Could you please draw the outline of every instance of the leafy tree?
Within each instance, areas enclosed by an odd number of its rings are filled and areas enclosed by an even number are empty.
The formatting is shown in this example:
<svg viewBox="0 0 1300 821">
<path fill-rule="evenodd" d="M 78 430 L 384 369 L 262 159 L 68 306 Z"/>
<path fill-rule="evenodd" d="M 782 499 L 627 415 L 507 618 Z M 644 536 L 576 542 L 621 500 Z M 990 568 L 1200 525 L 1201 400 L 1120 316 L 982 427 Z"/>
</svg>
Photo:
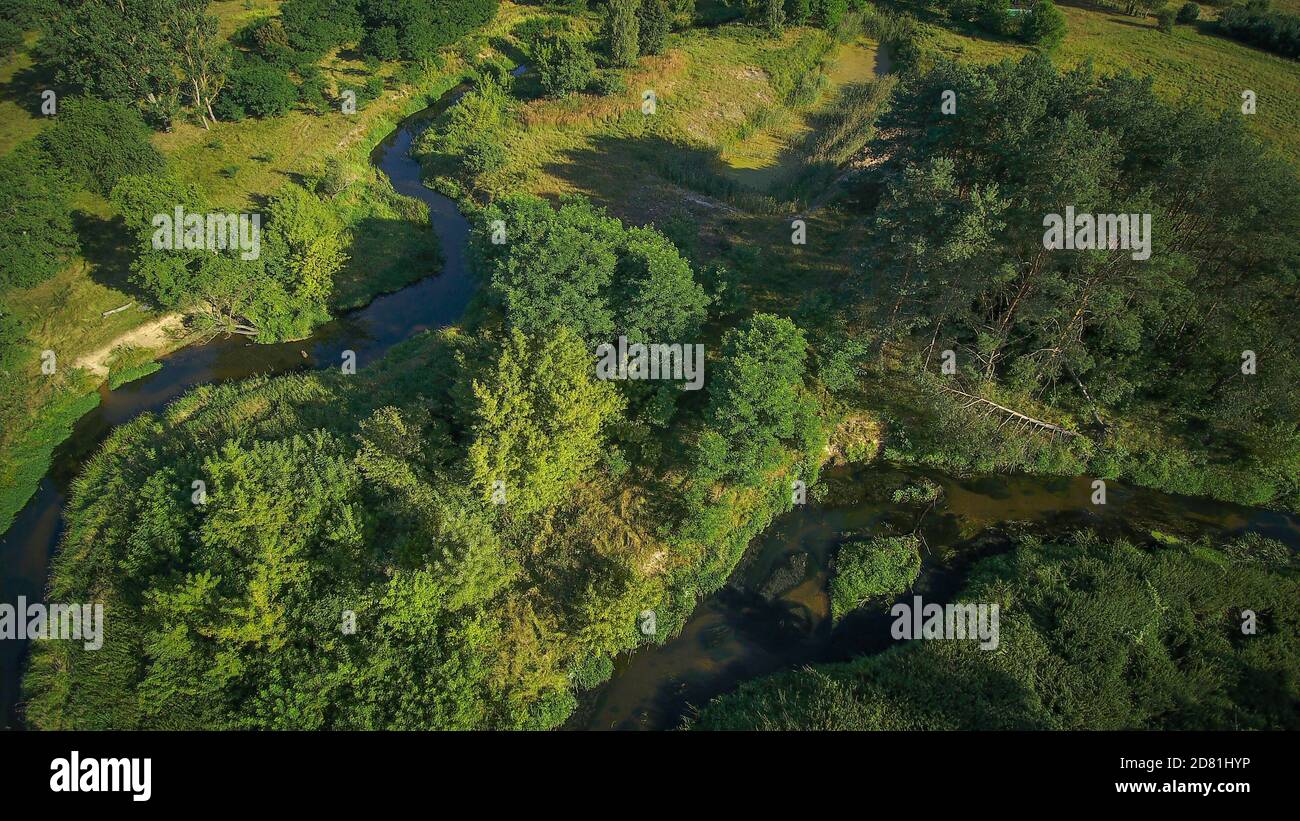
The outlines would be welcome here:
<svg viewBox="0 0 1300 821">
<path fill-rule="evenodd" d="M 1295 59 L 1300 58 L 1300 15 L 1271 10 L 1267 0 L 1249 0 L 1245 4 L 1234 5 L 1223 12 L 1217 22 L 1218 28 L 1227 36 L 1259 47 L 1283 56 Z"/>
<path fill-rule="evenodd" d="M 694 24 L 696 0 L 668 0 L 673 27 L 677 29 L 685 29 Z"/>
<path fill-rule="evenodd" d="M 13 287 L 30 287 L 54 275 L 68 257 L 78 249 L 78 242 L 69 213 L 70 185 L 65 175 L 34 142 L 27 142 L 0 158 L 0 217 L 6 229 L 0 233 L 0 290 Z"/>
<path fill-rule="evenodd" d="M 1194 2 L 1185 2 L 1180 8 L 1176 19 L 1178 23 L 1189 24 L 1194 22 L 1200 18 L 1200 6 Z"/>
<path fill-rule="evenodd" d="M 768 314 L 755 314 L 738 328 L 730 330 L 723 339 L 722 355 L 711 375 L 706 423 L 726 445 L 727 466 L 723 475 L 739 477 L 751 484 L 770 464 L 777 445 L 798 433 L 800 419 L 811 412 L 810 402 L 803 389 L 807 343 L 803 332 L 790 320 Z"/>
<path fill-rule="evenodd" d="M 769 34 L 774 37 L 779 37 L 784 30 L 785 16 L 783 0 L 762 0 L 761 12 L 763 25 Z"/>
<path fill-rule="evenodd" d="M 349 239 L 337 211 L 303 188 L 296 185 L 285 185 L 271 199 L 268 209 L 269 232 L 265 250 L 267 271 L 293 291 L 298 299 L 311 301 L 324 308 L 332 290 L 334 277 L 347 261 L 346 249 Z"/>
<path fill-rule="evenodd" d="M 1251 467 L 1228 482 L 1207 451 L 1176 468 L 1167 449 L 1131 462 L 1153 484 L 1222 493 L 1231 483 L 1233 499 L 1289 498 L 1297 484 L 1284 478 L 1293 458 L 1294 425 L 1275 425 L 1276 419 L 1295 419 L 1296 398 L 1276 379 L 1300 378 L 1276 373 L 1241 379 L 1241 351 L 1292 347 L 1297 329 L 1283 318 L 1296 296 L 1290 287 L 1300 254 L 1292 203 L 1300 202 L 1300 184 L 1292 167 L 1266 150 L 1236 121 L 1171 106 L 1157 99 L 1148 82 L 1126 75 L 1096 79 L 1086 67 L 1060 73 L 1041 55 L 979 70 L 944 62 L 906 83 L 879 127 L 907 133 L 885 171 L 887 190 L 872 218 L 870 280 L 863 282 L 886 336 L 916 354 L 908 366 L 934 371 L 939 350 L 954 350 L 962 379 L 1045 401 L 1088 417 L 1096 404 L 1116 410 L 1157 407 L 1172 436 L 1194 429 L 1197 446 L 1250 454 Z M 1064 215 L 1068 206 L 1078 213 L 1151 215 L 1149 258 L 1137 245 L 1068 253 L 1044 247 L 1044 215 Z M 955 89 L 964 109 L 959 122 L 944 118 L 931 103 L 946 89 Z M 1270 213 L 1268 220 L 1227 216 Z M 1051 158 L 1071 155 L 1068 167 Z M 1184 484 L 1194 474 L 1205 484 Z"/>
<path fill-rule="evenodd" d="M 410 60 L 424 61 L 432 58 L 437 51 L 452 44 L 465 34 L 484 25 L 492 19 L 498 6 L 497 0 L 361 0 L 360 7 L 365 29 L 372 33 L 386 28 L 395 34 L 397 47 L 401 57 Z M 388 59 L 373 48 L 381 47 L 387 54 L 390 43 L 387 35 L 377 35 L 378 39 L 370 36 L 362 43 L 368 54 Z"/>
<path fill-rule="evenodd" d="M 814 0 L 785 0 L 784 11 L 786 21 L 793 25 L 806 25 L 813 18 Z"/>
<path fill-rule="evenodd" d="M 538 43 L 534 57 L 543 91 L 549 96 L 560 97 L 586 88 L 591 82 L 596 69 L 595 62 L 587 47 L 570 34 L 562 33 L 545 37 Z"/>
<path fill-rule="evenodd" d="M 624 333 L 633 341 L 687 341 L 702 322 L 707 298 L 691 274 L 689 266 L 669 241 L 652 229 L 627 229 L 583 199 L 568 198 L 556 209 L 536 197 L 514 196 L 495 203 L 482 215 L 483 234 L 477 235 L 475 247 L 488 277 L 488 291 L 504 308 L 508 323 L 531 336 L 543 336 L 552 329 L 567 325 L 593 347 Z M 497 245 L 490 241 L 490 225 L 498 219 L 505 227 L 509 242 Z"/>
<path fill-rule="evenodd" d="M 1063 42 L 1067 29 L 1064 15 L 1051 0 L 1040 0 L 1028 15 L 1023 15 L 1021 25 L 1021 37 L 1024 41 L 1038 46 L 1041 50 L 1051 51 Z"/>
<path fill-rule="evenodd" d="M 281 116 L 289 111 L 298 100 L 298 88 L 285 69 L 257 58 L 251 58 L 237 65 L 230 73 L 228 87 L 217 108 L 217 112 L 224 118 L 239 120 L 246 114 L 261 118 Z"/>
<path fill-rule="evenodd" d="M 473 382 L 475 400 L 473 438 L 468 452 L 472 481 L 485 500 L 491 498 L 494 489 L 503 488 L 506 495 L 505 508 L 512 514 L 524 515 L 556 506 L 599 460 L 602 446 L 601 429 L 616 417 L 622 404 L 612 383 L 595 380 L 590 351 L 579 336 L 563 327 L 544 337 L 529 338 L 517 330 L 511 331 L 486 379 Z"/>
<path fill-rule="evenodd" d="M 217 17 L 207 14 L 208 0 L 177 0 L 174 13 L 168 19 L 170 40 L 177 50 L 179 67 L 183 80 L 183 93 L 189 94 L 191 106 L 198 112 L 203 125 L 207 129 L 209 118 L 215 121 L 212 105 L 224 86 L 231 61 L 231 49 L 220 35 Z"/>
<path fill-rule="evenodd" d="M 355 42 L 363 36 L 363 25 L 358 0 L 287 0 L 281 5 L 280 18 L 289 44 L 294 50 L 313 56 L 318 56 L 335 47 Z"/>
<path fill-rule="evenodd" d="M 146 173 L 161 168 L 163 159 L 150 142 L 150 131 L 138 111 L 122 103 L 82 97 L 70 99 L 61 103 L 59 115 L 52 127 L 43 132 L 39 140 L 53 161 L 66 170 L 74 181 L 103 196 L 107 196 L 119 179 L 128 174 Z"/>
<path fill-rule="evenodd" d="M 1173 33 L 1177 12 L 1172 6 L 1165 6 L 1156 12 L 1157 28 L 1164 33 Z"/>
<path fill-rule="evenodd" d="M 612 64 L 619 67 L 629 67 L 635 65 L 638 56 L 639 42 L 639 22 L 637 14 L 640 0 L 608 0 L 607 4 L 604 31 Z"/>
<path fill-rule="evenodd" d="M 671 27 L 671 19 L 666 0 L 642 0 L 638 9 L 638 33 L 640 53 L 652 55 L 661 54 L 665 48 L 667 36 Z"/>
<path fill-rule="evenodd" d="M 24 37 L 23 29 L 19 25 L 8 20 L 0 20 L 0 57 L 7 58 L 22 46 Z"/>
<path fill-rule="evenodd" d="M 867 730 L 970 729 L 1147 729 L 1297 729 L 1295 674 L 1300 661 L 1296 610 L 1285 605 L 1300 593 L 1294 571 L 1234 560 L 1206 544 L 1146 549 L 1124 542 L 1107 543 L 1090 532 L 1047 542 L 1023 538 L 1012 552 L 980 561 L 958 599 L 962 603 L 996 603 L 1000 608 L 997 652 L 981 650 L 979 640 L 914 641 L 848 663 L 786 673 L 748 684 L 707 706 L 692 726 L 701 729 L 844 729 Z M 1240 615 L 1243 600 L 1263 615 L 1257 635 L 1242 637 Z"/>
<path fill-rule="evenodd" d="M 123 0 L 119 3 L 105 0 L 56 0 L 51 3 L 43 28 L 39 48 L 39 59 L 53 67 L 56 82 L 97 98 L 138 106 L 156 121 L 166 124 L 178 106 L 179 78 L 177 53 L 167 36 L 176 6 L 168 0 Z"/>
</svg>

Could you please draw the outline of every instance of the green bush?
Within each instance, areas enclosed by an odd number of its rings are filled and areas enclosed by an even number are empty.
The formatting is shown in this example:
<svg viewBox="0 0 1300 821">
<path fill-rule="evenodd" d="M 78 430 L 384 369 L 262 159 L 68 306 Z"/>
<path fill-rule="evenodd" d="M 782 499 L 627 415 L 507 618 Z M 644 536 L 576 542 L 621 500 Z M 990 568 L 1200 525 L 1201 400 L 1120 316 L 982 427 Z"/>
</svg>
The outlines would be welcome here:
<svg viewBox="0 0 1300 821">
<path fill-rule="evenodd" d="M 1064 39 L 1067 29 L 1065 17 L 1051 0 L 1040 0 L 1029 14 L 1021 16 L 1020 31 L 1021 39 L 1028 43 L 1038 46 L 1041 50 L 1050 51 L 1056 48 Z"/>
<path fill-rule="evenodd" d="M 1226 568 L 1223 554 L 1205 544 L 1147 549 L 1083 533 L 1050 541 L 1026 540 L 1010 553 L 979 561 L 958 601 L 999 605 L 999 646 L 993 651 L 981 649 L 979 641 L 912 641 L 854 661 L 791 672 L 749 683 L 706 706 L 692 726 L 700 729 L 852 729 L 856 730 L 999 729 L 1129 730 L 1298 729 L 1296 672 L 1300 667 L 1300 581 L 1292 570 L 1248 563 Z M 1259 613 L 1255 634 L 1243 632 L 1243 608 Z"/>
<path fill-rule="evenodd" d="M 919 550 L 919 540 L 913 536 L 900 536 L 849 542 L 839 548 L 834 561 L 834 575 L 830 582 L 831 613 L 836 621 L 874 598 L 893 598 L 911 586 L 919 575 L 921 562 Z"/>
<path fill-rule="evenodd" d="M 665 0 L 642 0 L 638 9 L 638 27 L 639 49 L 641 54 L 655 55 L 663 53 L 671 26 L 671 16 Z"/>
<path fill-rule="evenodd" d="M 259 59 L 253 59 L 245 62 L 230 72 L 226 90 L 217 100 L 214 109 L 220 119 L 240 120 L 246 115 L 262 118 L 281 116 L 289 111 L 298 100 L 299 90 L 286 69 Z"/>
<path fill-rule="evenodd" d="M 539 43 L 535 57 L 541 85 L 545 94 L 554 97 L 562 96 L 585 89 L 591 82 L 596 70 L 595 61 L 586 46 L 569 34 L 548 35 Z"/>
<path fill-rule="evenodd" d="M 1179 10 L 1177 15 L 1176 22 L 1184 24 L 1189 24 L 1199 19 L 1200 15 L 1200 6 L 1194 2 L 1186 2 Z"/>
<path fill-rule="evenodd" d="M 119 179 L 129 174 L 147 173 L 162 167 L 162 157 L 150 142 L 151 132 L 137 110 L 124 104 L 90 98 L 74 98 L 63 103 L 53 125 L 40 136 L 42 145 L 56 164 L 66 170 L 73 181 L 103 196 L 107 196 Z"/>
<path fill-rule="evenodd" d="M 69 210 L 70 186 L 64 173 L 54 166 L 48 155 L 34 142 L 26 142 L 0 159 L 0 214 L 4 215 L 5 230 L 0 231 L 0 288 L 33 286 L 54 275 L 79 245 L 72 223 Z M 7 339 L 0 347 L 10 350 Z"/>
<path fill-rule="evenodd" d="M 1156 12 L 1157 28 L 1164 33 L 1173 33 L 1177 13 L 1172 6 L 1167 6 Z"/>
</svg>

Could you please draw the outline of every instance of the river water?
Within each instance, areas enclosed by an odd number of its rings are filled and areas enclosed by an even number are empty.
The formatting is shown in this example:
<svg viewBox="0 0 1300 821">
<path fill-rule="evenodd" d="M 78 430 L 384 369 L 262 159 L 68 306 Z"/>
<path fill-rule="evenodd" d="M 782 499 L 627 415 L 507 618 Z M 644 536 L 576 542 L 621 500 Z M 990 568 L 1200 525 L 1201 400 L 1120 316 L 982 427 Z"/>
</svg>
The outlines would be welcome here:
<svg viewBox="0 0 1300 821">
<path fill-rule="evenodd" d="M 941 598 L 955 592 L 971 559 L 1006 548 L 1006 521 L 1065 527 L 1086 525 L 1139 536 L 1151 528 L 1182 535 L 1250 529 L 1300 546 L 1300 524 L 1294 516 L 1110 485 L 1106 507 L 1092 506 L 1090 480 L 1031 477 L 990 477 L 966 480 L 884 466 L 827 472 L 831 498 L 784 515 L 753 544 L 726 588 L 700 602 L 680 636 L 618 658 L 612 680 L 586 696 L 570 728 L 665 728 L 677 726 L 691 708 L 749 678 L 797 665 L 842 658 L 883 648 L 888 642 L 888 622 L 874 615 L 847 619 L 832 631 L 826 590 L 828 560 L 845 536 L 915 528 L 915 513 L 888 502 L 888 491 L 925 475 L 945 488 L 943 501 L 919 522 L 928 547 L 917 592 Z M 62 536 L 65 495 L 72 479 L 112 428 L 144 412 L 159 410 L 193 386 L 340 364 L 343 350 L 355 351 L 360 368 L 381 356 L 393 345 L 421 331 L 449 326 L 461 318 L 476 288 L 466 258 L 469 225 L 452 200 L 422 186 L 420 165 L 408 155 L 412 141 L 430 121 L 468 89 L 461 85 L 406 120 L 372 152 L 371 161 L 387 175 L 398 192 L 426 202 L 444 259 L 443 271 L 322 326 L 309 340 L 261 346 L 237 336 L 183 348 L 161 359 L 161 370 L 112 391 L 100 386 L 101 404 L 77 422 L 70 438 L 57 449 L 50 471 L 0 542 L 0 602 L 44 599 L 50 559 Z M 0 715 L 6 728 L 20 727 L 19 682 L 27 642 L 0 641 Z M 775 570 L 790 582 L 777 591 L 770 580 Z"/>
</svg>

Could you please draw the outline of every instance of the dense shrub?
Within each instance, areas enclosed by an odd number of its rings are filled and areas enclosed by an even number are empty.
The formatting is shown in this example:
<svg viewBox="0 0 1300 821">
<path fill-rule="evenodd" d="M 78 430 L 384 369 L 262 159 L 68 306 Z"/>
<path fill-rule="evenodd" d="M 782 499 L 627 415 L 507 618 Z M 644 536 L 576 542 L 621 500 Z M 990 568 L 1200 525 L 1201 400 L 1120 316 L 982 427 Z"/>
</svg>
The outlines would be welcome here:
<svg viewBox="0 0 1300 821">
<path fill-rule="evenodd" d="M 635 64 L 639 51 L 639 21 L 637 13 L 639 6 L 639 0 L 608 0 L 607 4 L 603 30 L 611 63 L 618 67 L 629 67 Z"/>
<path fill-rule="evenodd" d="M 665 0 L 642 0 L 638 9 L 638 27 L 639 49 L 641 54 L 660 54 L 665 48 L 667 36 L 671 27 L 670 13 Z"/>
<path fill-rule="evenodd" d="M 144 173 L 160 168 L 164 159 L 150 143 L 151 132 L 138 110 L 121 103 L 88 98 L 75 98 L 63 102 L 53 125 L 42 134 L 40 140 L 54 162 L 67 171 L 73 181 L 103 196 L 107 195 L 120 178 L 128 174 Z"/>
<path fill-rule="evenodd" d="M 214 110 L 220 119 L 238 120 L 248 115 L 262 118 L 280 116 L 290 110 L 298 100 L 299 90 L 286 69 L 257 58 L 246 60 L 231 70 L 226 90 L 218 99 Z"/>
<path fill-rule="evenodd" d="M 534 58 L 543 91 L 549 96 L 563 96 L 586 88 L 592 81 L 596 68 L 594 59 L 586 46 L 570 34 L 545 36 L 538 45 Z"/>
<path fill-rule="evenodd" d="M 1173 33 L 1177 13 L 1175 9 L 1169 5 L 1157 11 L 1155 16 L 1157 21 L 1157 27 L 1161 32 L 1169 33 Z"/>
<path fill-rule="evenodd" d="M 451 45 L 467 33 L 486 24 L 496 13 L 499 0 L 361 0 L 360 10 L 367 33 L 387 30 L 391 33 L 368 35 L 360 45 L 367 54 L 384 59 L 392 59 L 394 45 L 399 56 L 405 60 L 430 60 L 438 50 Z"/>
<path fill-rule="evenodd" d="M 65 175 L 35 141 L 23 144 L 0 159 L 0 214 L 4 215 L 4 230 L 0 232 L 0 290 L 10 287 L 29 287 L 47 279 L 58 271 L 66 258 L 77 249 L 77 237 L 70 218 L 68 200 L 70 186 Z"/>
<path fill-rule="evenodd" d="M 1067 30 L 1065 16 L 1051 0 L 1040 0 L 1029 14 L 1021 16 L 1019 24 L 1021 40 L 1037 46 L 1044 51 L 1049 51 L 1057 47 L 1064 39 Z"/>
<path fill-rule="evenodd" d="M 834 575 L 830 582 L 830 597 L 833 618 L 838 621 L 851 611 L 862 606 L 871 599 L 892 599 L 910 587 L 919 575 L 921 564 L 918 539 L 912 535 L 849 542 L 839 548 L 834 561 Z"/>
<path fill-rule="evenodd" d="M 321 55 L 332 48 L 356 41 L 363 35 L 363 26 L 357 0 L 288 0 L 281 6 L 280 18 L 286 34 L 288 45 L 295 50 L 311 55 Z"/>
<path fill-rule="evenodd" d="M 1194 22 L 1200 18 L 1200 6 L 1194 2 L 1187 2 L 1179 9 L 1176 20 L 1178 23 L 1187 24 Z"/>
<path fill-rule="evenodd" d="M 0 20 L 0 57 L 6 57 L 13 53 L 23 43 L 23 30 L 19 25 L 7 20 Z"/>
<path fill-rule="evenodd" d="M 1144 549 L 1123 542 L 1107 543 L 1089 533 L 1050 541 L 1025 540 L 1012 553 L 980 561 L 958 601 L 1000 605 L 997 651 L 982 650 L 978 640 L 912 641 L 852 662 L 790 672 L 750 683 L 706 706 L 693 726 L 700 729 L 853 729 L 857 730 L 1052 729 L 1079 730 L 1298 729 L 1296 676 L 1300 670 L 1300 613 L 1293 605 L 1300 593 L 1300 580 L 1293 571 L 1259 562 L 1230 562 L 1223 553 L 1206 545 Z M 1241 615 L 1245 602 L 1260 616 L 1255 634 L 1244 634 Z M 1285 554 L 1286 547 L 1275 544 L 1268 554 Z"/>
</svg>

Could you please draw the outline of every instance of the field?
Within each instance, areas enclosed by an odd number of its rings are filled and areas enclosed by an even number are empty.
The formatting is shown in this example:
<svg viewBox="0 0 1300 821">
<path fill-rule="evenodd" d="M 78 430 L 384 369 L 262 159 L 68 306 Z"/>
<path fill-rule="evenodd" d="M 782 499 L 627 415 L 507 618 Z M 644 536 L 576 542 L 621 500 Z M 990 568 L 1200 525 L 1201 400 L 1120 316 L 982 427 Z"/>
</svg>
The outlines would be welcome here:
<svg viewBox="0 0 1300 821">
<path fill-rule="evenodd" d="M 1242 90 L 1249 89 L 1257 93 L 1257 112 L 1251 119 L 1252 127 L 1293 157 L 1300 154 L 1300 68 L 1300 64 L 1213 34 L 1204 22 L 1195 26 L 1177 25 L 1172 35 L 1157 31 L 1154 18 L 1131 18 L 1114 11 L 1061 5 L 1069 29 L 1065 40 L 1054 56 L 1059 64 L 1069 67 L 1090 59 L 1099 73 L 1115 73 L 1127 69 L 1138 75 L 1151 75 L 1157 93 L 1172 100 L 1185 100 L 1215 111 L 1240 112 Z M 965 34 L 931 25 L 932 44 L 952 59 L 983 63 L 1024 54 L 1028 49 L 1014 42 L 991 39 L 972 29 Z"/>
</svg>

